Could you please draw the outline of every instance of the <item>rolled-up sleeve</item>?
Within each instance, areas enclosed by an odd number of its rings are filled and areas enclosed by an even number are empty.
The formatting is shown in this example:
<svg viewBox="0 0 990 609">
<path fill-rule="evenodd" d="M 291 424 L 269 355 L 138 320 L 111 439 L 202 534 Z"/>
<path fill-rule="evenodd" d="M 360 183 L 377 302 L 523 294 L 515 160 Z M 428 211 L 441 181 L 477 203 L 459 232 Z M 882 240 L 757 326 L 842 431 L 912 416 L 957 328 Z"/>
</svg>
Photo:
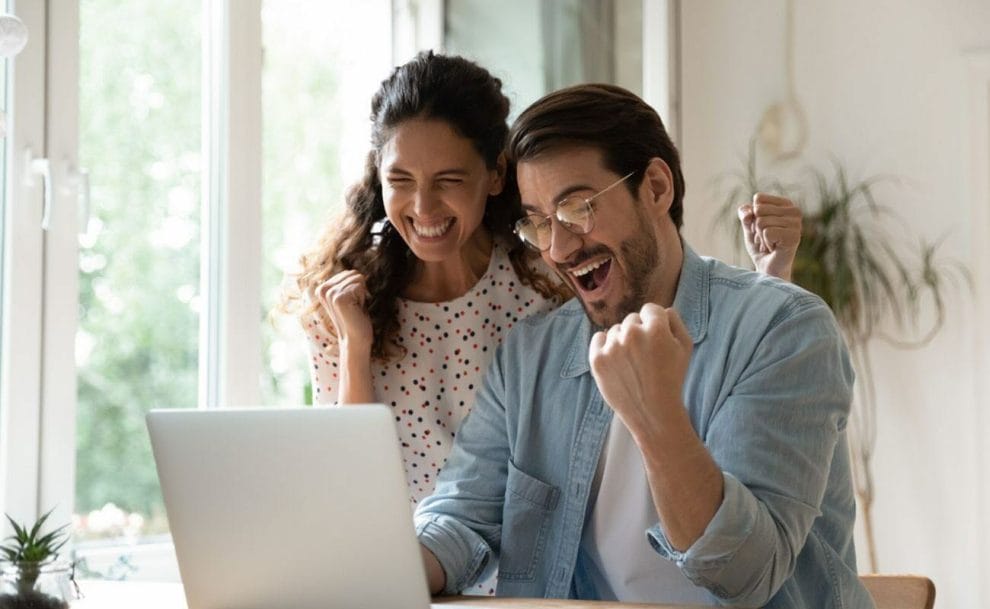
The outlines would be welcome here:
<svg viewBox="0 0 990 609">
<path fill-rule="evenodd" d="M 706 587 L 728 604 L 760 607 L 769 601 L 792 574 L 816 517 L 821 516 L 821 505 L 830 476 L 834 452 L 845 445 L 838 441 L 844 431 L 851 403 L 853 374 L 845 347 L 831 313 L 818 301 L 804 300 L 782 313 L 759 343 L 726 396 L 713 413 L 702 439 L 723 473 L 723 501 L 701 537 L 684 551 L 677 551 L 666 538 L 659 523 L 647 530 L 647 537 L 656 551 L 674 562 L 693 583 Z"/>
<path fill-rule="evenodd" d="M 490 548 L 479 535 L 454 518 L 436 515 L 428 517 L 416 516 L 416 533 L 421 544 L 431 551 L 437 558 L 444 570 L 446 578 L 446 583 L 442 594 L 447 595 L 457 594 L 468 587 L 479 578 L 490 560 L 491 554 Z"/>
</svg>

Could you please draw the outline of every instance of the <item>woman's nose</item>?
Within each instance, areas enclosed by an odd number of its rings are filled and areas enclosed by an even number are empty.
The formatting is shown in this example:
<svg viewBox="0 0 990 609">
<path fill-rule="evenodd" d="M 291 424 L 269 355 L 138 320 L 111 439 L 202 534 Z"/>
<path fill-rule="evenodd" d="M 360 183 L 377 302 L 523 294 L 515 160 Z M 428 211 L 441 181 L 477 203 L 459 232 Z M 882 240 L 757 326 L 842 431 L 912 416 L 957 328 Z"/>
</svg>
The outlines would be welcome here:
<svg viewBox="0 0 990 609">
<path fill-rule="evenodd" d="M 417 188 L 415 193 L 414 206 L 414 210 L 418 215 L 425 216 L 429 216 L 437 207 L 439 199 L 435 190 L 429 185 L 425 185 Z"/>
</svg>

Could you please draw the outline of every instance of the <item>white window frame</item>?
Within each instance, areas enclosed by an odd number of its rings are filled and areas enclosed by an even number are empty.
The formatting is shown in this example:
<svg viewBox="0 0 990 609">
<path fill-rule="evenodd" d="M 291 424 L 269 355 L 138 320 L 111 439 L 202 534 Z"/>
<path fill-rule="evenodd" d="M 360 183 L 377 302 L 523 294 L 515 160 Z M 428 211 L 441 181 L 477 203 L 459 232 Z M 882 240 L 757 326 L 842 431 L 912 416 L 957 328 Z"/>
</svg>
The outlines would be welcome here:
<svg viewBox="0 0 990 609">
<path fill-rule="evenodd" d="M 432 49 L 437 52 L 442 52 L 444 47 L 445 6 L 443 0 L 391 0 L 392 19 L 390 24 L 393 65 L 399 65 L 411 59 L 417 52 Z"/>
<path fill-rule="evenodd" d="M 53 243 L 67 233 L 75 243 L 74 194 L 60 186 L 75 166 L 75 137 L 72 131 L 59 131 L 46 124 L 46 117 L 77 107 L 75 89 L 58 84 L 77 81 L 77 62 L 67 61 L 51 72 L 46 69 L 55 53 L 71 53 L 77 8 L 65 2 L 56 4 L 58 16 L 49 11 L 48 2 L 14 2 L 9 9 L 23 21 L 29 30 L 29 43 L 10 65 L 10 105 L 8 109 L 6 214 L 4 312 L 2 390 L 2 419 L 0 425 L 0 502 L 5 512 L 19 519 L 31 519 L 48 506 L 57 506 L 56 517 L 65 520 L 71 512 L 71 482 L 74 470 L 75 379 L 59 373 L 59 367 L 68 361 L 72 372 L 73 344 L 58 345 L 58 332 L 75 337 L 76 298 L 65 302 L 65 290 L 75 290 L 73 278 L 67 287 L 55 267 L 68 256 L 73 256 L 72 247 L 59 247 Z M 51 206 L 48 231 L 41 229 L 46 187 L 51 188 Z M 48 163 L 51 179 L 47 183 L 32 170 L 35 160 Z"/>
<path fill-rule="evenodd" d="M 79 7 L 77 1 L 49 2 L 48 26 L 47 85 L 46 149 L 53 175 L 53 207 L 48 228 L 44 233 L 44 257 L 42 377 L 38 510 L 44 511 L 56 506 L 56 522 L 68 522 L 74 505 L 77 389 L 74 346 L 78 322 L 78 269 L 79 195 L 78 170 L 79 58 L 78 45 Z"/>
<path fill-rule="evenodd" d="M 643 29 L 642 42 L 642 81 L 643 99 L 659 113 L 672 140 L 679 146 L 681 133 L 680 68 L 680 0 L 642 0 Z M 658 36 L 661 32 L 666 35 Z"/>
<path fill-rule="evenodd" d="M 201 276 L 202 309 L 200 326 L 199 407 L 259 406 L 261 370 L 261 295 L 262 141 L 261 83 L 262 61 L 261 0 L 208 0 L 204 2 L 203 136 L 202 155 L 204 159 Z"/>
</svg>

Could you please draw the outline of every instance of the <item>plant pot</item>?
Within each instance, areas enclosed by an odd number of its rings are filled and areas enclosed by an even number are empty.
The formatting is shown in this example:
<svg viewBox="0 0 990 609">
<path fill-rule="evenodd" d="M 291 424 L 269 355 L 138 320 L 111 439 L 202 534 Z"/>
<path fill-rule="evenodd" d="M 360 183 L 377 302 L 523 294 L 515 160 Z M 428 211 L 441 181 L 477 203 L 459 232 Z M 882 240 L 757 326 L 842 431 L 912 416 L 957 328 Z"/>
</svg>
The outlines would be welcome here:
<svg viewBox="0 0 990 609">
<path fill-rule="evenodd" d="M 40 563 L 30 562 L 4 563 L 0 572 L 0 609 L 69 609 L 71 601 L 77 598 L 76 588 L 73 576 L 73 564 L 67 561 L 56 560 Z"/>
</svg>

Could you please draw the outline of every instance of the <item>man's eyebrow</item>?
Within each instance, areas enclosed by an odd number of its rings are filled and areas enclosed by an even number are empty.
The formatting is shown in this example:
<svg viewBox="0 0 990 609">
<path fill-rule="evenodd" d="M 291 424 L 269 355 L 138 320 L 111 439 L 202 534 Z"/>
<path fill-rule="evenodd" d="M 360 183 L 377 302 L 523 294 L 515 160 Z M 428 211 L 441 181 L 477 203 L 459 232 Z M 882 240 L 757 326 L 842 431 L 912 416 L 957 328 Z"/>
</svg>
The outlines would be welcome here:
<svg viewBox="0 0 990 609">
<path fill-rule="evenodd" d="M 553 199 L 555 204 L 572 194 L 576 192 L 585 191 L 594 191 L 595 187 L 583 184 L 576 184 L 565 188 L 556 195 Z"/>
<path fill-rule="evenodd" d="M 576 192 L 587 191 L 593 191 L 594 187 L 589 185 L 581 184 L 576 184 L 567 187 L 562 190 L 552 199 L 555 204 L 572 194 Z M 537 206 L 523 202 L 521 205 L 524 211 L 531 211 L 542 215 L 542 213 Z"/>
</svg>

